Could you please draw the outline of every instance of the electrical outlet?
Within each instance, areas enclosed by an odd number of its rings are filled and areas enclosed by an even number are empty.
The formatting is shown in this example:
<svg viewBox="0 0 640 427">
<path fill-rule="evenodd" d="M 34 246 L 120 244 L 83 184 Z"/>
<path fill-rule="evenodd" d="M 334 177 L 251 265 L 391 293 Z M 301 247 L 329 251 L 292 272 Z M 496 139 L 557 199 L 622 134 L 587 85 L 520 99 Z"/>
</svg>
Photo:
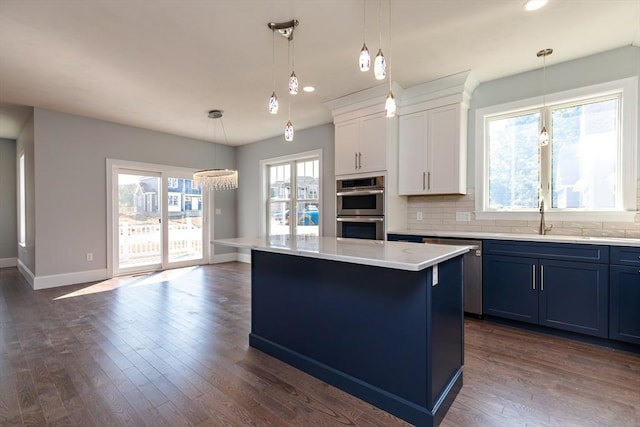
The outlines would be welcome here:
<svg viewBox="0 0 640 427">
<path fill-rule="evenodd" d="M 220 208 L 216 208 L 215 210 L 215 214 L 217 215 L 221 215 L 221 210 Z"/>
<path fill-rule="evenodd" d="M 423 216 L 421 211 L 418 211 L 416 215 L 416 219 L 419 221 L 422 221 L 423 220 Z"/>
<path fill-rule="evenodd" d="M 456 212 L 456 221 L 461 221 L 468 222 L 472 219 L 471 218 L 470 212 Z"/>
<path fill-rule="evenodd" d="M 87 253 L 86 254 L 86 261 L 91 262 L 89 261 L 93 261 L 93 253 L 89 252 Z"/>
</svg>

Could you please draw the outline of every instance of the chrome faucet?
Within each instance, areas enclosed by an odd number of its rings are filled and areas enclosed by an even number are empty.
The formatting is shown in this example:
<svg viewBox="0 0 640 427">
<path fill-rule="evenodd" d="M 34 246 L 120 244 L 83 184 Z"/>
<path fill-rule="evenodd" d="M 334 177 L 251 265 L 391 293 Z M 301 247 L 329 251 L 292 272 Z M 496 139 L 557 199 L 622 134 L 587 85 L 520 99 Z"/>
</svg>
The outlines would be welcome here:
<svg viewBox="0 0 640 427">
<path fill-rule="evenodd" d="M 541 215 L 540 219 L 539 234 L 542 235 L 546 235 L 547 231 L 549 231 L 552 229 L 553 225 L 546 227 L 544 215 L 545 212 L 544 207 L 544 199 L 541 199 L 540 204 L 540 208 L 539 210 Z"/>
</svg>

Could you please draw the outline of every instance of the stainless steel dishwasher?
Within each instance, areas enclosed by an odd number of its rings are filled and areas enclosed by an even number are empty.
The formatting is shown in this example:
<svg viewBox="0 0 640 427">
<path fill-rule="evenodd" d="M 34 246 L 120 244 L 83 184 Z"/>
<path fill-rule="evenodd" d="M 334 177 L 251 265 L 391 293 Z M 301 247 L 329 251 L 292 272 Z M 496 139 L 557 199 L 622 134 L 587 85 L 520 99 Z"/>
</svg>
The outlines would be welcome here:
<svg viewBox="0 0 640 427">
<path fill-rule="evenodd" d="M 424 237 L 423 242 L 429 244 L 454 245 L 466 245 L 474 247 L 464 255 L 463 268 L 463 287 L 464 309 L 465 313 L 471 314 L 482 318 L 482 241 L 468 240 L 452 238 L 446 238 Z"/>
</svg>

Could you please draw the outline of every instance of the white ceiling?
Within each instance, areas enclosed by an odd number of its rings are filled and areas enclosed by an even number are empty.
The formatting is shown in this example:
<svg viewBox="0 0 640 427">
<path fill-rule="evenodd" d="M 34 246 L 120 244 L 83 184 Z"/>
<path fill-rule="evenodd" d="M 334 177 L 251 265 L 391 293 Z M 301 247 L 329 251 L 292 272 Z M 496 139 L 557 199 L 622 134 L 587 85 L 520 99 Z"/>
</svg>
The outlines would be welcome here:
<svg viewBox="0 0 640 427">
<path fill-rule="evenodd" d="M 15 139 L 29 111 L 23 106 L 35 106 L 200 139 L 214 140 L 214 132 L 206 111 L 216 108 L 226 111 L 223 120 L 230 144 L 239 145 L 279 135 L 284 130 L 290 98 L 292 120 L 297 130 L 332 121 L 324 102 L 380 84 L 371 74 L 358 71 L 357 58 L 363 39 L 363 0 L 129 0 L 125 1 L 89 0 L 0 0 L 0 137 Z M 382 47 L 391 67 L 392 78 L 404 88 L 470 69 L 481 82 L 542 67 L 536 51 L 550 47 L 555 51 L 547 60 L 547 66 L 630 44 L 640 46 L 640 0 L 551 0 L 544 9 L 525 13 L 522 0 L 391 0 L 391 50 L 388 45 L 388 0 L 382 0 Z M 276 89 L 281 101 L 281 113 L 275 117 L 267 112 L 267 102 L 272 90 L 272 34 L 266 23 L 287 21 L 295 17 L 300 23 L 294 34 L 295 70 L 302 84 L 317 86 L 315 94 L 286 95 L 287 65 L 287 39 L 276 35 Z M 379 46 L 378 10 L 380 1 L 366 0 L 366 43 L 374 55 Z"/>
</svg>

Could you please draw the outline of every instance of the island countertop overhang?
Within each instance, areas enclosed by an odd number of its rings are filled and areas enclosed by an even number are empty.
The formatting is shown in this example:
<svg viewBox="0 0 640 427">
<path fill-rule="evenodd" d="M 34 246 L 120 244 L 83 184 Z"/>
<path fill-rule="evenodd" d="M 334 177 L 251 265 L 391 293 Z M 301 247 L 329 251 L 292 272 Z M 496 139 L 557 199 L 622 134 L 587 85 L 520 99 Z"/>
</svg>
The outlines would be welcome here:
<svg viewBox="0 0 640 427">
<path fill-rule="evenodd" d="M 340 238 L 332 237 L 298 236 L 293 238 L 287 236 L 255 237 L 244 237 L 212 240 L 214 244 L 232 247 L 321 259 L 409 271 L 419 271 L 463 254 L 469 251 L 472 247 L 463 245 L 458 246 L 429 244 L 417 245 L 413 243 Z"/>
</svg>

